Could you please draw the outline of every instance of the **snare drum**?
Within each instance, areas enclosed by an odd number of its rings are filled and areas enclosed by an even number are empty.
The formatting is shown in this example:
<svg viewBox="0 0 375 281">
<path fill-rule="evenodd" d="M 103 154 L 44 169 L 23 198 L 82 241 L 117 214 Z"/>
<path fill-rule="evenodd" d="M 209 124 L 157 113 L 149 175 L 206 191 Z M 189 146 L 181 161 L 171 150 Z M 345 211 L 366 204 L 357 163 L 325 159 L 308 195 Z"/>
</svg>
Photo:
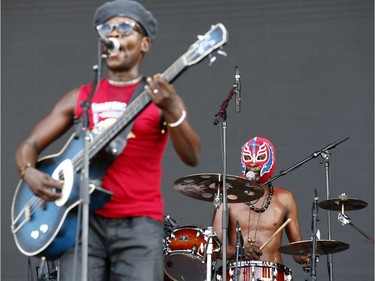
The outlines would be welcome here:
<svg viewBox="0 0 375 281">
<path fill-rule="evenodd" d="M 220 243 L 217 237 L 213 232 L 211 228 L 207 229 L 197 226 L 186 225 L 184 226 L 177 227 L 166 240 L 166 245 L 164 251 L 164 269 L 165 273 L 169 278 L 179 280 L 188 280 L 197 281 L 206 279 L 207 269 L 207 250 L 209 239 L 211 236 L 212 244 L 212 252 L 211 259 L 212 263 L 211 268 L 213 269 L 220 251 Z"/>
<path fill-rule="evenodd" d="M 277 263 L 262 261 L 243 261 L 236 263 L 236 262 L 230 263 L 227 269 L 227 281 L 232 281 L 236 280 L 241 281 L 292 281 L 292 273 L 290 269 L 283 265 Z M 217 272 L 216 279 L 218 281 L 223 281 L 222 276 L 222 267 L 220 267 Z M 237 264 L 237 269 L 238 279 L 235 278 L 236 268 L 236 264 Z"/>
</svg>

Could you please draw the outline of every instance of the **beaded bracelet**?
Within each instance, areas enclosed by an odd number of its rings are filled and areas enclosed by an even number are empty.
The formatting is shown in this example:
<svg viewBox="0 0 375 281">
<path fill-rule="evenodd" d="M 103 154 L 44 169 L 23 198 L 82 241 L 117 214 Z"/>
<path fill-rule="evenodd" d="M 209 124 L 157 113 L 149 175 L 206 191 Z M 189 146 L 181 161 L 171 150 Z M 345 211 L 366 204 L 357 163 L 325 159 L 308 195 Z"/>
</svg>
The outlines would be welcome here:
<svg viewBox="0 0 375 281">
<path fill-rule="evenodd" d="M 183 109 L 181 117 L 175 122 L 173 123 L 169 123 L 168 126 L 174 128 L 172 127 L 176 127 L 180 125 L 185 120 L 186 116 L 186 111 L 184 110 Z"/>
<path fill-rule="evenodd" d="M 28 163 L 26 164 L 20 168 L 19 169 L 21 179 L 23 179 L 25 175 L 26 169 L 33 166 L 32 165 L 31 163 L 30 163 Z"/>
</svg>

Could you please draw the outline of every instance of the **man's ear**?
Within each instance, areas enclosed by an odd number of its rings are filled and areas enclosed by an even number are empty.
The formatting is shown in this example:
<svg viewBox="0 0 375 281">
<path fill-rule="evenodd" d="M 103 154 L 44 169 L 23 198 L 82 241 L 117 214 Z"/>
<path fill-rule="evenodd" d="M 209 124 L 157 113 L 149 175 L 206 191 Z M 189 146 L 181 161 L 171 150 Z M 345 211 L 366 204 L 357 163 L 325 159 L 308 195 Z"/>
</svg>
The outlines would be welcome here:
<svg viewBox="0 0 375 281">
<path fill-rule="evenodd" d="M 151 46 L 151 41 L 149 37 L 144 36 L 142 39 L 141 48 L 141 50 L 145 53 L 146 53 L 150 50 Z"/>
</svg>

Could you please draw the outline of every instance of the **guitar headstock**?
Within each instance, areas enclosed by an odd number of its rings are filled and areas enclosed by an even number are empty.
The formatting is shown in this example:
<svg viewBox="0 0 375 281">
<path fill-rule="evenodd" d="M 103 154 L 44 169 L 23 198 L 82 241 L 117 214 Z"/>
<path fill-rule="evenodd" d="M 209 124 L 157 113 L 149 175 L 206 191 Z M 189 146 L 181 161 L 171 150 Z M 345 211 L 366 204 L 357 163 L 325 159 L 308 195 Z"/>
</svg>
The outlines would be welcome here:
<svg viewBox="0 0 375 281">
<path fill-rule="evenodd" d="M 210 30 L 204 35 L 198 36 L 198 41 L 191 45 L 188 50 L 183 56 L 183 61 L 186 66 L 190 66 L 197 63 L 227 42 L 227 38 L 228 36 L 227 31 L 223 24 L 219 23 L 212 26 Z"/>
</svg>

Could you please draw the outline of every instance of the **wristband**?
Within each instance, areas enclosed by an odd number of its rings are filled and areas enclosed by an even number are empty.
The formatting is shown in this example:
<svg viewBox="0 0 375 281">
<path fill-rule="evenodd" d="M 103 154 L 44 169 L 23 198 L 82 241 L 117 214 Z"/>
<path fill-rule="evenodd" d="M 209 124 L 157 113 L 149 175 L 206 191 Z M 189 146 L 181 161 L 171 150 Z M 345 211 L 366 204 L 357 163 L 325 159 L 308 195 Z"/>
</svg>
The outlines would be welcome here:
<svg viewBox="0 0 375 281">
<path fill-rule="evenodd" d="M 175 122 L 173 123 L 169 123 L 168 126 L 174 128 L 172 127 L 176 127 L 182 124 L 183 120 L 184 121 L 186 117 L 186 111 L 184 110 L 183 109 L 181 117 Z"/>
<path fill-rule="evenodd" d="M 28 163 L 26 164 L 19 169 L 21 179 L 23 179 L 25 175 L 25 173 L 27 168 L 32 167 L 32 164 L 30 163 Z"/>
</svg>

